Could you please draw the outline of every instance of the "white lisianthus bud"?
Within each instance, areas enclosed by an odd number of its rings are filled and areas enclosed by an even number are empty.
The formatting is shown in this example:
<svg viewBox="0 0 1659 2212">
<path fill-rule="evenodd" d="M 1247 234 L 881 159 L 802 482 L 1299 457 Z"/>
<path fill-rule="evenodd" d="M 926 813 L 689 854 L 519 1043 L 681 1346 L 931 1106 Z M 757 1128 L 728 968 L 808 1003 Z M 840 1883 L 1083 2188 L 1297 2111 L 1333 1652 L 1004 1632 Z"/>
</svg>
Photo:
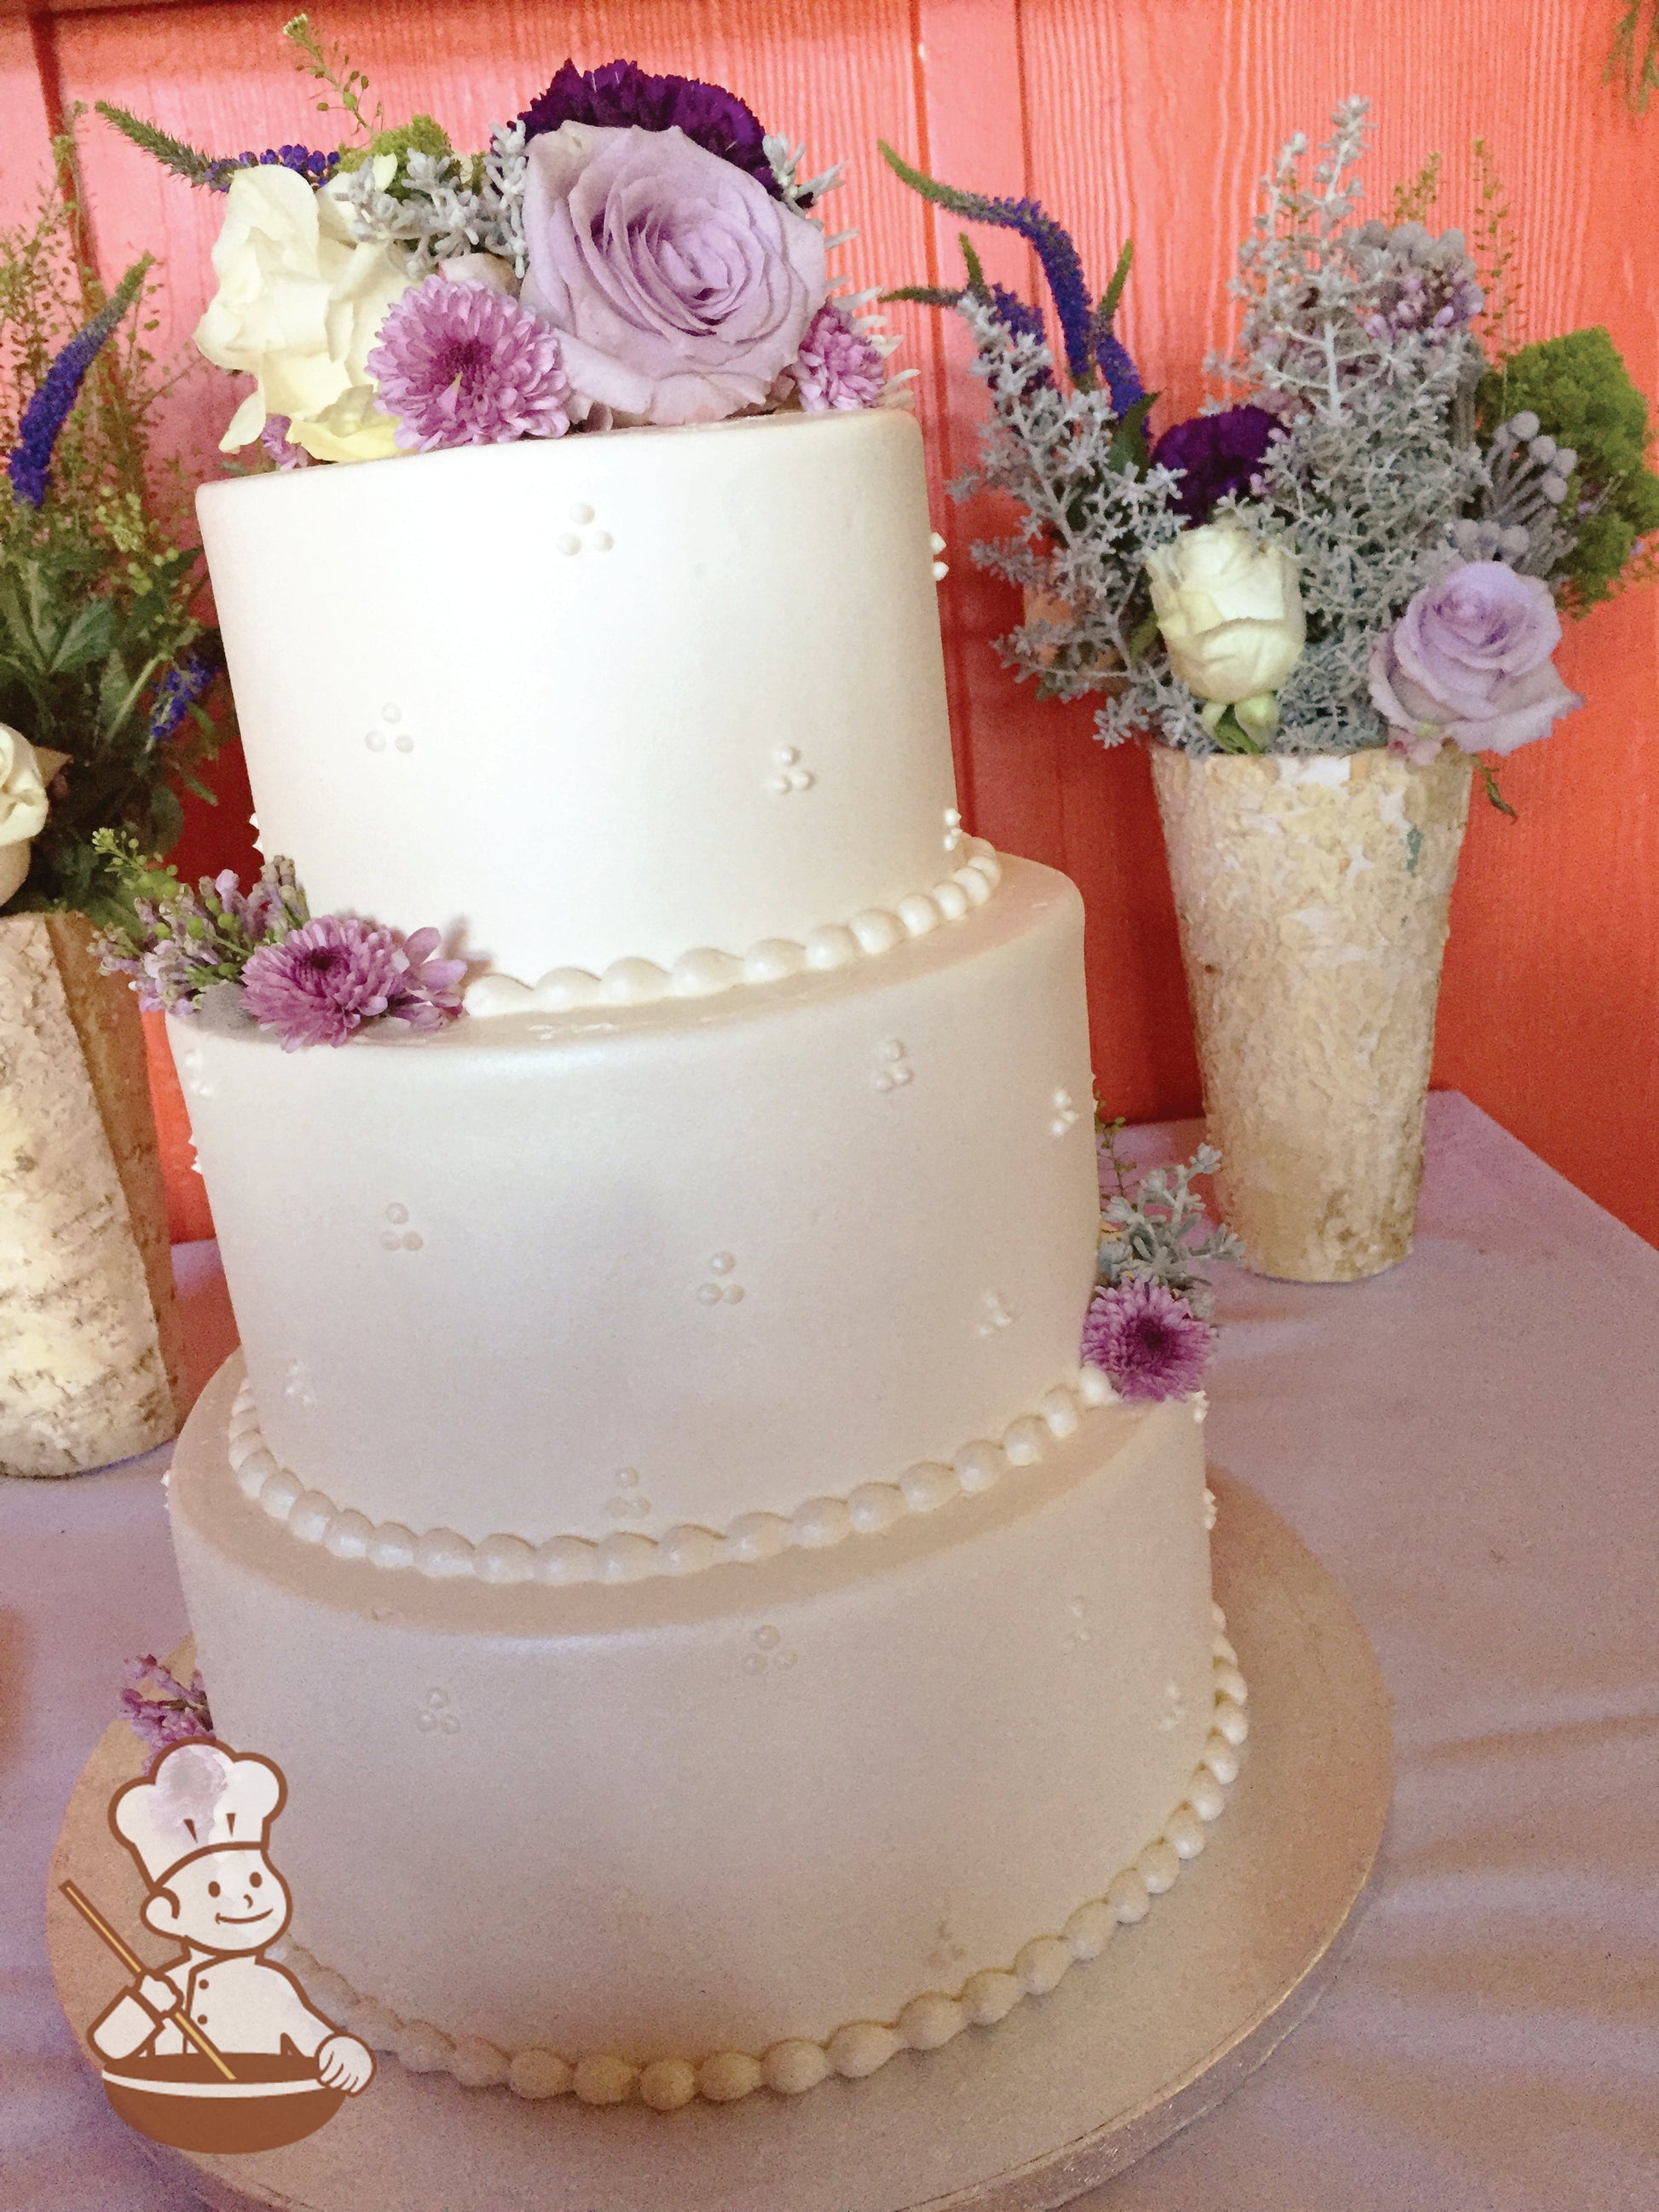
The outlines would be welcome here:
<svg viewBox="0 0 1659 2212">
<path fill-rule="evenodd" d="M 0 724 L 0 905 L 3 905 L 22 885 L 29 867 L 32 841 L 46 825 L 49 810 L 46 787 L 69 756 L 34 746 L 17 731 Z"/>
<path fill-rule="evenodd" d="M 1305 640 L 1305 621 L 1294 562 L 1286 549 L 1276 544 L 1260 544 L 1236 522 L 1224 521 L 1188 529 L 1150 555 L 1146 561 L 1154 612 L 1176 674 L 1200 698 L 1226 706 L 1277 692 L 1300 656 Z"/>
</svg>

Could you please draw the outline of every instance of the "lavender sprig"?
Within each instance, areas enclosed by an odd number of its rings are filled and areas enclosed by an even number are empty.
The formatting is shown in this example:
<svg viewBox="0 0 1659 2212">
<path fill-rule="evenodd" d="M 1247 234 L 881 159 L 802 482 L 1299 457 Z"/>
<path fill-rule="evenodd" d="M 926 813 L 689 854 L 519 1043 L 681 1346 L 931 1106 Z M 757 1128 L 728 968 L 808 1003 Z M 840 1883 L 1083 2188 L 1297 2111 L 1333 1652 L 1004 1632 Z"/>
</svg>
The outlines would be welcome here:
<svg viewBox="0 0 1659 2212">
<path fill-rule="evenodd" d="M 167 880 L 123 848 L 112 833 L 101 832 L 94 842 L 116 866 L 140 875 L 149 894 L 133 896 L 130 903 L 131 922 L 100 934 L 93 945 L 103 971 L 128 975 L 143 1010 L 198 1014 L 208 994 L 226 985 L 240 986 L 244 970 L 256 950 L 281 941 L 310 918 L 291 860 L 278 859 L 267 864 L 258 882 L 244 893 L 234 872 L 202 878 L 195 888 L 177 884 L 172 892 L 155 896 L 153 886 Z"/>
<path fill-rule="evenodd" d="M 120 1701 L 124 1713 L 135 1731 L 151 1750 L 161 1751 L 185 1741 L 213 1736 L 213 1723 L 199 1669 L 194 1672 L 187 1688 L 152 1654 L 125 1662 Z"/>
</svg>

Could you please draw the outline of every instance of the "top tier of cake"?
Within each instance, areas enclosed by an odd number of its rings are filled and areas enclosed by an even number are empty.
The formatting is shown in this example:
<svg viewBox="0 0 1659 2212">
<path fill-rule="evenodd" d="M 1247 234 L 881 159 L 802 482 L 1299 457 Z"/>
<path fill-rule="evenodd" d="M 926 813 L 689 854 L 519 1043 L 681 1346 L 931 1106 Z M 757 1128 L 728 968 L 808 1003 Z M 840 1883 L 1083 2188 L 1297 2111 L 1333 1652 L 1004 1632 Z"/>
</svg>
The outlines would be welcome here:
<svg viewBox="0 0 1659 2212">
<path fill-rule="evenodd" d="M 733 952 L 886 908 L 935 882 L 954 794 L 921 438 L 907 415 L 880 410 L 825 416 L 781 415 L 671 433 L 641 430 L 443 453 L 410 465 L 307 470 L 204 487 L 198 501 L 264 852 L 294 855 L 314 911 L 351 909 L 407 930 L 435 924 L 471 957 L 528 982 L 549 969 L 645 958 L 665 968 L 696 947 Z"/>
</svg>

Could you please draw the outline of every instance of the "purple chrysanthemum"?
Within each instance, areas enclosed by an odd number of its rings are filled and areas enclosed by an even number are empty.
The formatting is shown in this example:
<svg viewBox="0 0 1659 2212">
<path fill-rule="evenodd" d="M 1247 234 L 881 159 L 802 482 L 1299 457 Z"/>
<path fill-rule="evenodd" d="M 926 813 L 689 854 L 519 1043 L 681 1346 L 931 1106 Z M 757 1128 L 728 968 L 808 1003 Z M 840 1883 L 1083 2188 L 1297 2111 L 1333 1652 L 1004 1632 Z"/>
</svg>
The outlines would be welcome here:
<svg viewBox="0 0 1659 2212">
<path fill-rule="evenodd" d="M 131 268 L 109 301 L 60 350 L 22 410 L 16 444 L 9 456 L 8 471 L 15 497 L 36 510 L 44 506 L 56 443 L 75 404 L 91 365 L 137 295 L 150 264 L 148 256 Z"/>
<path fill-rule="evenodd" d="M 437 1028 L 459 1011 L 459 987 L 465 971 L 464 963 L 432 958 L 439 942 L 436 930 L 422 929 L 405 940 L 395 931 L 349 915 L 319 917 L 292 931 L 279 942 L 260 946 L 248 960 L 241 975 L 244 1011 L 262 1026 L 277 1034 L 285 1051 L 317 1044 L 342 1045 L 365 1022 L 387 1016 L 421 1029 Z"/>
<path fill-rule="evenodd" d="M 652 76 L 630 61 L 620 58 L 586 72 L 579 71 L 570 58 L 520 117 L 528 140 L 573 121 L 605 128 L 638 127 L 655 132 L 677 128 L 696 143 L 756 178 L 775 198 L 782 195 L 764 148 L 764 130 L 752 111 L 738 97 L 712 83 L 672 75 Z"/>
<path fill-rule="evenodd" d="M 1190 418 L 1169 428 L 1158 440 L 1152 454 L 1152 464 L 1183 472 L 1174 502 L 1194 523 L 1202 523 L 1223 498 L 1230 495 L 1248 496 L 1273 438 L 1284 432 L 1277 416 L 1260 406 L 1247 404 Z"/>
<path fill-rule="evenodd" d="M 792 372 L 805 411 L 824 411 L 871 407 L 879 404 L 885 385 L 884 359 L 874 343 L 836 302 L 826 302 L 807 326 Z"/>
<path fill-rule="evenodd" d="M 377 384 L 380 407 L 400 419 L 396 441 L 403 447 L 425 452 L 439 448 L 558 436 L 569 428 L 568 388 L 558 335 L 507 295 L 480 284 L 433 276 L 404 294 L 386 315 L 366 365 Z"/>
<path fill-rule="evenodd" d="M 1162 1400 L 1185 1395 L 1198 1388 L 1213 1345 L 1215 1331 L 1180 1297 L 1161 1284 L 1133 1279 L 1096 1291 L 1085 1321 L 1082 1349 L 1083 1363 L 1102 1369 L 1125 1400 Z"/>
<path fill-rule="evenodd" d="M 267 417 L 260 432 L 259 441 L 264 451 L 280 469 L 287 471 L 312 465 L 313 457 L 305 449 L 291 441 L 287 435 L 291 420 L 288 416 L 274 415 Z"/>
<path fill-rule="evenodd" d="M 158 1752 L 188 1741 L 213 1736 L 213 1724 L 200 1672 L 196 1670 L 187 1688 L 151 1654 L 125 1662 L 120 1702 L 127 1720 L 149 1748 Z"/>
</svg>

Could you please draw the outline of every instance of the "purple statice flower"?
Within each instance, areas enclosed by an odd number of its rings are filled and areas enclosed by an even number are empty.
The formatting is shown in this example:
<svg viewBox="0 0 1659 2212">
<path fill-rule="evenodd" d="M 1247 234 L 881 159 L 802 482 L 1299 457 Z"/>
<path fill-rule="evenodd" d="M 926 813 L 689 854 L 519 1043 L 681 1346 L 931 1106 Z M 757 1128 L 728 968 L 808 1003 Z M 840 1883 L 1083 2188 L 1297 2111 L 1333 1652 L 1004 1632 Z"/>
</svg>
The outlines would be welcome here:
<svg viewBox="0 0 1659 2212">
<path fill-rule="evenodd" d="M 885 387 L 885 368 L 882 354 L 872 339 L 836 302 L 830 301 L 819 309 L 804 333 L 792 374 L 804 410 L 812 412 L 865 408 L 878 404 Z"/>
<path fill-rule="evenodd" d="M 319 151 L 295 143 L 262 150 L 246 150 L 236 155 L 216 159 L 208 163 L 200 180 L 210 190 L 227 192 L 233 176 L 238 170 L 256 166 L 281 166 L 293 171 L 315 187 L 329 181 L 338 169 L 340 156 L 337 151 Z"/>
<path fill-rule="evenodd" d="M 61 349 L 22 410 L 16 442 L 6 465 L 15 499 L 38 510 L 45 504 L 54 449 L 91 365 L 138 294 L 150 264 L 147 255 L 129 270 L 105 306 Z"/>
<path fill-rule="evenodd" d="M 320 916 L 255 951 L 242 972 L 243 1008 L 262 1026 L 277 1034 L 285 1051 L 318 1044 L 342 1045 L 365 1022 L 389 1016 L 424 1030 L 440 1026 L 459 1011 L 459 990 L 465 963 L 434 959 L 439 933 L 426 928 L 405 940 L 397 932 L 351 915 Z"/>
<path fill-rule="evenodd" d="M 558 436 L 568 429 L 570 391 L 558 335 L 509 295 L 483 284 L 433 276 L 404 294 L 387 313 L 365 366 L 376 381 L 378 405 L 399 419 L 396 442 L 405 449 L 421 450 Z"/>
<path fill-rule="evenodd" d="M 1082 1352 L 1083 1363 L 1103 1369 L 1122 1399 L 1156 1401 L 1184 1396 L 1198 1388 L 1213 1345 L 1215 1332 L 1185 1301 L 1162 1284 L 1135 1278 L 1096 1291 L 1084 1323 Z"/>
<path fill-rule="evenodd" d="M 287 435 L 291 419 L 287 416 L 273 415 L 268 416 L 260 432 L 260 444 L 277 467 L 285 471 L 311 465 L 313 458 L 302 447 L 292 442 Z"/>
<path fill-rule="evenodd" d="M 1152 464 L 1182 472 L 1174 504 L 1194 524 L 1203 523 L 1223 497 L 1249 495 L 1272 440 L 1284 429 L 1277 416 L 1260 406 L 1246 404 L 1192 417 L 1165 430 L 1151 453 Z"/>
<path fill-rule="evenodd" d="M 696 144 L 754 177 L 775 198 L 781 198 L 781 189 L 765 150 L 763 127 L 750 108 L 734 94 L 712 83 L 672 75 L 652 76 L 630 61 L 620 58 L 584 73 L 568 58 L 546 88 L 520 116 L 527 142 L 572 121 L 604 128 L 637 127 L 659 133 L 676 127 Z"/>
<path fill-rule="evenodd" d="M 213 1724 L 200 1672 L 196 1670 L 187 1688 L 151 1654 L 125 1662 L 120 1702 L 126 1718 L 145 1745 L 153 1751 L 162 1751 L 188 1741 L 212 1737 Z"/>
<path fill-rule="evenodd" d="M 161 676 L 149 714 L 148 732 L 152 744 L 166 744 L 175 735 L 191 708 L 204 696 L 224 663 L 216 635 L 185 653 Z"/>
</svg>

